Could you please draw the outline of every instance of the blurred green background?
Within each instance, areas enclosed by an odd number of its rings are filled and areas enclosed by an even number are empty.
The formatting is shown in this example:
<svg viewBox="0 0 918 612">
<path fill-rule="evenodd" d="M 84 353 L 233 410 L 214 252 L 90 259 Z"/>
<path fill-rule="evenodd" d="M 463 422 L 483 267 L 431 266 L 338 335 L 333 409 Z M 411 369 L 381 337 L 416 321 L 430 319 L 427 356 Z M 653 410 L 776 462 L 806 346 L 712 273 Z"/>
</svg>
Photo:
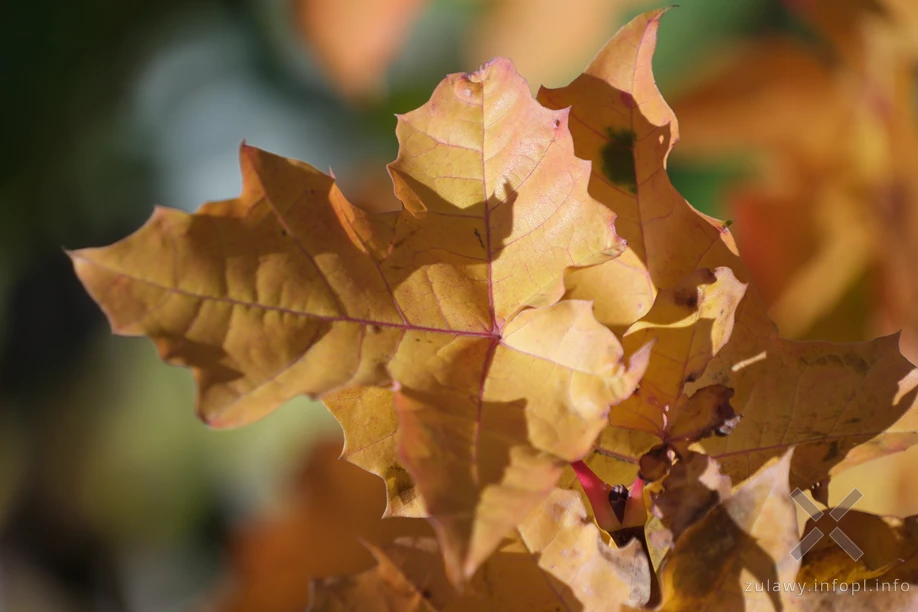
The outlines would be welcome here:
<svg viewBox="0 0 918 612">
<path fill-rule="evenodd" d="M 116 3 L 85 0 L 81 2 L 9 3 L 0 22 L 3 123 L 7 138 L 0 165 L 0 610 L 13 612 L 37 610 L 169 611 L 202 607 L 227 571 L 227 553 L 235 528 L 277 505 L 314 440 L 335 434 L 337 426 L 321 405 L 298 400 L 253 427 L 232 431 L 209 431 L 193 415 L 193 386 L 189 373 L 163 365 L 146 339 L 112 337 L 101 313 L 81 288 L 62 249 L 108 244 L 138 228 L 157 203 L 194 211 L 203 201 L 234 197 L 241 188 L 236 152 L 241 141 L 332 170 L 357 201 L 387 200 L 383 165 L 395 157 L 394 114 L 422 105 L 444 74 L 477 68 L 479 33 L 488 28 L 523 37 L 530 21 L 493 23 L 496 1 L 436 0 L 420 8 L 375 90 L 347 96 L 321 64 L 296 6 L 283 0 L 124 0 Z M 667 98 L 687 89 L 736 41 L 779 33 L 807 38 L 807 27 L 779 0 L 685 0 L 664 19 L 655 66 L 660 88 Z M 712 214 L 726 217 L 724 190 L 746 171 L 742 158 L 713 164 L 674 159 L 669 170 L 675 184 L 694 205 Z M 616 2 L 596 14 L 601 40 L 584 35 L 581 48 L 556 59 L 547 86 L 565 85 L 620 25 L 651 2 Z M 565 3 L 539 3 L 537 19 L 550 24 L 579 9 L 575 0 Z M 536 41 L 551 50 L 551 40 Z"/>
</svg>

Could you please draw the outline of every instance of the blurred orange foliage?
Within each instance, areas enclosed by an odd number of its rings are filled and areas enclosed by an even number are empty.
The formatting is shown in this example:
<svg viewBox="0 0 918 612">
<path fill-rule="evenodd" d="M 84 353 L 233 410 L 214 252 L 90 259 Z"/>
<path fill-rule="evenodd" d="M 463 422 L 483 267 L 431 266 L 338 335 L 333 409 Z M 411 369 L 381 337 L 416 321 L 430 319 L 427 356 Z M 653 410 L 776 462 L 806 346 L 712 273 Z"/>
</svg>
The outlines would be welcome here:
<svg viewBox="0 0 918 612">
<path fill-rule="evenodd" d="M 860 340 L 904 329 L 902 350 L 913 362 L 918 361 L 918 295 L 918 177 L 918 134 L 915 117 L 913 76 L 918 58 L 918 4 L 902 0 L 810 0 L 789 3 L 817 34 L 822 44 L 776 37 L 752 42 L 725 58 L 709 79 L 672 103 L 681 121 L 684 139 L 677 152 L 684 156 L 721 156 L 741 151 L 754 153 L 756 176 L 734 190 L 730 204 L 739 223 L 733 228 L 756 283 L 784 335 L 803 337 L 821 321 L 818 337 L 839 340 Z M 862 330 L 851 324 L 850 312 L 833 324 L 831 314 L 864 277 L 875 281 L 868 291 L 868 310 Z"/>
</svg>

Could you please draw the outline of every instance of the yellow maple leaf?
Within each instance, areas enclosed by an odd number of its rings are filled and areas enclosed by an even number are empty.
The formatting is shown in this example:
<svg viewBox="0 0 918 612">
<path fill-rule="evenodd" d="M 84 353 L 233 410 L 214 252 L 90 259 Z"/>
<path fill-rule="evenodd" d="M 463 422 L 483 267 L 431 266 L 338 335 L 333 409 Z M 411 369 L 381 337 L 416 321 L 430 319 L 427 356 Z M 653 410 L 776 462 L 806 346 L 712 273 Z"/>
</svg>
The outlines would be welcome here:
<svg viewBox="0 0 918 612">
<path fill-rule="evenodd" d="M 403 211 L 371 215 L 350 204 L 328 176 L 310 166 L 243 145 L 241 156 L 244 187 L 240 198 L 207 204 L 193 215 L 161 207 L 137 233 L 109 247 L 72 252 L 76 272 L 120 334 L 151 336 L 165 360 L 192 368 L 199 385 L 197 413 L 213 427 L 237 426 L 257 420 L 298 394 L 320 397 L 337 390 L 367 385 L 392 388 L 399 426 L 398 449 L 439 535 L 452 579 L 462 583 L 530 510 L 553 489 L 564 463 L 582 458 L 602 428 L 610 405 L 630 395 L 647 362 L 640 353 L 626 370 L 617 338 L 594 318 L 588 301 L 561 300 L 566 269 L 600 263 L 620 253 L 624 244 L 613 231 L 613 214 L 586 193 L 589 164 L 575 157 L 564 111 L 549 111 L 538 104 L 509 61 L 498 59 L 472 74 L 452 74 L 437 87 L 428 105 L 398 118 L 400 154 L 389 168 Z M 392 434 L 392 419 L 343 421 L 345 433 L 381 439 Z"/>
</svg>

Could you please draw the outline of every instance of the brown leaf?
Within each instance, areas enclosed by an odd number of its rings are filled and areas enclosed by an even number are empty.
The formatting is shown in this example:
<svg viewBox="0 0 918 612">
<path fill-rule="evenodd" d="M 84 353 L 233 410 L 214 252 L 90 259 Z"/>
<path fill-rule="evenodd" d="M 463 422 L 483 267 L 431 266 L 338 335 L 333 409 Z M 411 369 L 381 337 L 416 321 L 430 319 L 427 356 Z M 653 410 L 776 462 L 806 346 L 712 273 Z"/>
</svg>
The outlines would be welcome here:
<svg viewBox="0 0 918 612">
<path fill-rule="evenodd" d="M 788 486 L 788 475 L 791 463 L 791 452 L 778 460 L 773 461 L 735 489 L 731 495 L 683 533 L 663 565 L 660 574 L 663 597 L 661 611 L 698 610 L 783 609 L 794 595 L 783 592 L 756 592 L 745 587 L 752 581 L 763 583 L 788 583 L 794 580 L 800 563 L 789 554 L 798 543 L 795 508 Z"/>
<path fill-rule="evenodd" d="M 720 384 L 714 384 L 699 389 L 689 398 L 685 398 L 676 405 L 669 433 L 673 440 L 683 445 L 712 435 L 727 436 L 735 429 L 740 419 L 729 402 L 734 394 L 733 390 Z"/>
<path fill-rule="evenodd" d="M 685 530 L 704 516 L 710 509 L 730 496 L 731 485 L 729 477 L 722 474 L 716 461 L 705 455 L 693 452 L 676 464 L 662 483 L 663 491 L 653 500 L 653 512 L 671 532 L 673 542 L 677 541 Z"/>
<path fill-rule="evenodd" d="M 669 444 L 659 444 L 649 450 L 641 456 L 638 464 L 640 477 L 648 481 L 657 481 L 665 477 L 671 470 L 676 458 L 676 452 L 671 448 Z"/>
</svg>

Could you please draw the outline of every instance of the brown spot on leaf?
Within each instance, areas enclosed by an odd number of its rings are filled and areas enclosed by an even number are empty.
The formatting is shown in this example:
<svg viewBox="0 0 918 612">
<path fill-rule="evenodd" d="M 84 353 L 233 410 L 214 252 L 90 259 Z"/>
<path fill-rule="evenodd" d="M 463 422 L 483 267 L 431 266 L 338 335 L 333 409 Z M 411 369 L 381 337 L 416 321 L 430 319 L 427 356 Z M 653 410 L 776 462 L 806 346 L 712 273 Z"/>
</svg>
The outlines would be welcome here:
<svg viewBox="0 0 918 612">
<path fill-rule="evenodd" d="M 829 480 L 826 479 L 813 484 L 810 489 L 814 499 L 826 506 L 828 506 L 829 492 Z"/>
<path fill-rule="evenodd" d="M 675 456 L 675 452 L 666 444 L 661 444 L 653 447 L 642 456 L 639 461 L 639 472 L 638 476 L 643 480 L 651 482 L 656 481 L 666 476 L 672 467 Z"/>
<path fill-rule="evenodd" d="M 691 309 L 696 309 L 698 305 L 698 291 L 696 287 L 688 287 L 676 291 L 673 296 L 673 300 L 676 305 L 682 306 Z"/>
</svg>

